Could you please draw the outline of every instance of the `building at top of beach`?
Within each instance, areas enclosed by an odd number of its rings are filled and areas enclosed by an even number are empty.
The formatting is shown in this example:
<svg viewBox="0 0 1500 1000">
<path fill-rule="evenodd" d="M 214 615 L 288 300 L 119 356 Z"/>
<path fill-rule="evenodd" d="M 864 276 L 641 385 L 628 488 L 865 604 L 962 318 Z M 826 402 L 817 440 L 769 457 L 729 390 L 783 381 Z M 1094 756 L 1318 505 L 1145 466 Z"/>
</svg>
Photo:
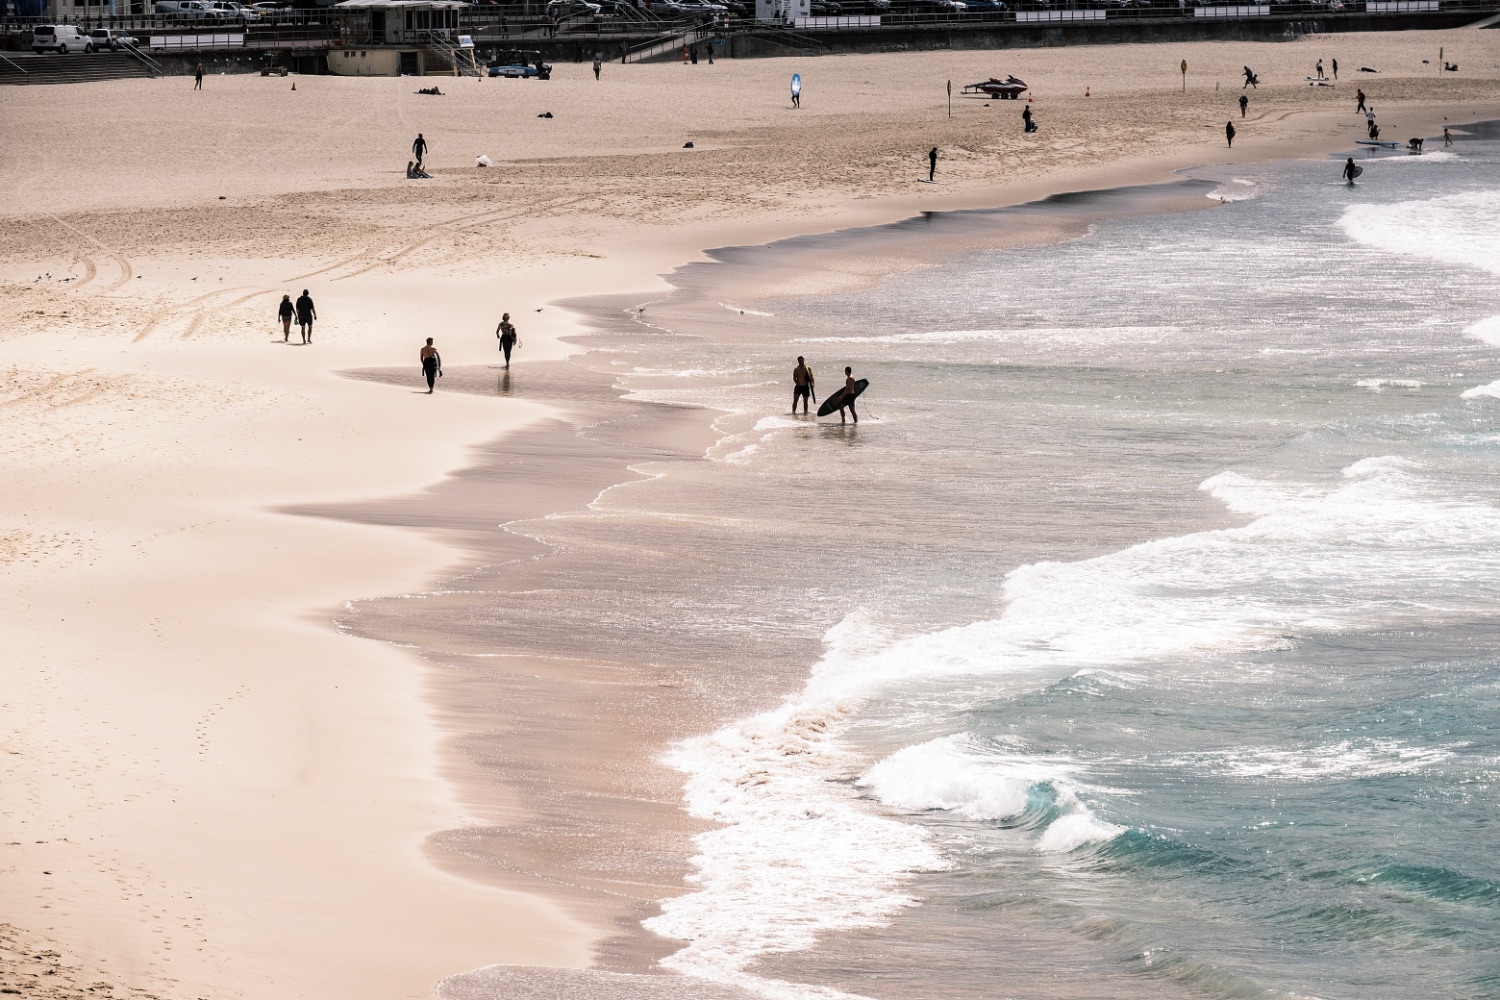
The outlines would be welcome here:
<svg viewBox="0 0 1500 1000">
<path fill-rule="evenodd" d="M 380 76 L 454 74 L 462 67 L 473 67 L 472 48 L 465 49 L 460 36 L 460 17 L 467 4 L 458 0 L 345 0 L 332 6 L 339 18 L 340 40 L 327 56 L 328 68 L 333 74 L 355 76 Z"/>
</svg>

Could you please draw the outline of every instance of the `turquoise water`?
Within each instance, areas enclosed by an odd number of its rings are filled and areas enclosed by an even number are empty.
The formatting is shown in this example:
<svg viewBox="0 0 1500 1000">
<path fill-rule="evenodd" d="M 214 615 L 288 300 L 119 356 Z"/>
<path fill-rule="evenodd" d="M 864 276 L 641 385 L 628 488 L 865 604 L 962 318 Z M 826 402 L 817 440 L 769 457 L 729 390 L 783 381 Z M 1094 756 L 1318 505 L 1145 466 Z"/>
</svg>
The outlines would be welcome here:
<svg viewBox="0 0 1500 1000">
<path fill-rule="evenodd" d="M 725 298 L 722 329 L 659 320 L 683 342 L 629 359 L 640 398 L 713 404 L 728 411 L 706 467 L 612 494 L 597 513 L 670 512 L 676 546 L 733 553 L 735 585 L 660 612 L 666 637 L 735 629 L 819 632 L 826 652 L 780 705 L 674 748 L 690 810 L 722 825 L 699 839 L 694 888 L 646 926 L 683 944 L 666 967 L 772 996 L 1500 997 L 1500 826 L 1493 821 L 1500 764 L 1500 476 L 1500 143 L 1470 137 L 1453 151 L 1370 159 L 1357 188 L 1338 184 L 1339 161 L 1271 164 L 1197 175 L 1210 210 L 1106 219 L 1066 242 L 1022 249 L 970 250 L 841 294 Z M 856 429 L 784 416 L 795 355 L 805 354 L 827 388 L 846 363 L 872 383 Z M 738 273 L 808 248 L 734 253 L 692 278 L 701 298 Z M 966 237 L 1016 223 L 997 213 L 963 220 Z"/>
</svg>

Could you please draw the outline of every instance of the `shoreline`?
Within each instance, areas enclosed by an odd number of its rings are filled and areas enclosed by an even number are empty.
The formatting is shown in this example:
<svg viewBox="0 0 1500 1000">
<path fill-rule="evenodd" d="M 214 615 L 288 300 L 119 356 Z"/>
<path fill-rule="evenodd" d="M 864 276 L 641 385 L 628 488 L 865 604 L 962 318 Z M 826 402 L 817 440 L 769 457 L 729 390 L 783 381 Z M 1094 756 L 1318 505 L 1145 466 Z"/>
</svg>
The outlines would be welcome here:
<svg viewBox="0 0 1500 1000">
<path fill-rule="evenodd" d="M 137 775 L 132 786 L 195 792 L 199 805 L 211 805 L 224 820 L 242 811 L 243 805 L 214 788 L 226 775 L 195 776 L 185 767 L 195 754 L 191 735 L 206 727 L 244 756 L 230 769 L 231 785 L 265 791 L 295 775 L 263 764 L 282 753 L 266 743 L 284 739 L 295 745 L 299 723 L 288 716 L 270 735 L 257 730 L 283 710 L 276 702 L 282 697 L 299 698 L 302 670 L 293 668 L 311 654 L 315 661 L 357 660 L 366 668 L 379 661 L 388 690 L 376 701 L 356 703 L 319 698 L 308 703 L 317 719 L 359 718 L 361 724 L 345 735 L 368 738 L 400 718 L 406 734 L 403 746 L 408 754 L 420 748 L 436 753 L 434 743 L 451 737 L 439 735 L 426 710 L 411 711 L 413 673 L 408 657 L 364 643 L 352 657 L 335 639 L 329 643 L 326 631 L 307 622 L 308 608 L 330 607 L 358 592 L 400 592 L 418 588 L 468 556 L 451 536 L 440 534 L 441 547 L 433 548 L 431 535 L 328 526 L 325 520 L 298 527 L 293 518 L 245 512 L 269 501 L 274 510 L 285 506 L 289 496 L 299 497 L 293 506 L 306 507 L 310 497 L 398 496 L 422 484 L 451 479 L 457 471 L 471 467 L 471 449 L 493 441 L 495 410 L 472 399 L 461 403 L 433 400 L 445 409 L 442 443 L 434 450 L 430 429 L 405 427 L 385 407 L 388 397 L 369 387 L 337 388 L 326 362 L 314 363 L 310 355 L 298 375 L 273 377 L 268 383 L 249 375 L 245 366 L 252 354 L 237 347 L 210 351 L 216 356 L 205 360 L 205 353 L 186 354 L 179 349 L 139 354 L 114 371 L 128 374 L 129 385 L 101 403 L 99 441 L 113 441 L 114 432 L 103 429 L 133 410 L 127 405 L 145 378 L 161 384 L 152 390 L 168 398 L 189 384 L 232 385 L 244 391 L 236 406 L 210 394 L 190 407 L 183 403 L 181 420 L 217 411 L 241 421 L 254 421 L 257 409 L 275 405 L 304 407 L 310 403 L 321 428 L 338 427 L 319 448 L 305 441 L 300 449 L 283 440 L 244 431 L 237 439 L 229 426 L 233 421 L 218 421 L 193 430 L 203 432 L 185 446 L 182 427 L 171 427 L 156 436 L 146 435 L 143 448 L 118 451 L 90 474 L 113 476 L 111 493 L 99 498 L 79 498 L 76 467 L 29 487 L 24 497 L 10 497 L 47 512 L 40 529 L 31 527 L 25 538 L 62 536 L 72 529 L 68 524 L 110 524 L 116 528 L 79 546 L 84 561 L 58 575 L 59 563 L 43 566 L 17 584 L 27 589 L 35 621 L 18 632 L 39 648 L 46 648 L 59 665 L 68 668 L 49 675 L 53 682 L 88 688 L 101 680 L 97 670 L 77 666 L 96 662 L 103 644 L 140 631 L 139 623 L 159 618 L 160 598 L 197 608 L 200 601 L 235 609 L 234 614 L 217 618 L 220 627 L 235 635 L 249 624 L 256 631 L 297 635 L 298 648 L 281 668 L 281 681 L 272 685 L 252 711 L 224 707 L 236 690 L 235 677 L 260 677 L 264 661 L 248 658 L 224 665 L 214 684 L 184 696 L 176 673 L 154 666 L 132 676 L 132 683 L 112 692 L 117 697 L 107 708 L 104 704 L 71 707 L 80 719 L 116 714 L 131 720 L 133 732 L 126 738 L 97 732 L 90 742 L 71 737 L 80 746 L 90 746 L 96 758 L 130 760 L 128 747 L 143 747 L 163 762 L 155 778 Z M 842 203 L 831 221 L 824 217 L 800 218 L 785 214 L 770 221 L 742 220 L 731 226 L 721 219 L 661 229 L 642 240 L 638 231 L 619 231 L 594 245 L 611 257 L 624 256 L 627 247 L 631 265 L 623 271 L 613 264 L 591 267 L 587 261 L 543 283 L 555 292 L 571 282 L 598 284 L 615 292 L 651 285 L 650 275 L 673 269 L 661 265 L 671 259 L 676 266 L 708 255 L 702 248 L 714 241 L 702 239 L 708 231 L 733 231 L 736 246 L 759 245 L 768 234 L 806 234 L 810 224 L 821 234 L 850 228 L 864 218 L 879 226 L 929 209 L 933 200 L 923 194 L 906 200 L 885 199 L 876 203 Z M 153 905 L 185 925 L 219 922 L 254 894 L 249 883 L 226 883 L 215 873 L 222 863 L 213 853 L 192 857 L 187 868 L 173 867 L 164 854 L 147 863 L 129 847 L 120 848 L 113 863 L 85 863 L 81 855 L 51 843 L 42 846 L 65 851 L 62 859 L 28 845 L 20 859 L 11 854 L 6 866 L 16 870 L 74 868 L 64 896 L 74 901 L 99 900 L 109 879 L 119 880 L 120 869 L 134 864 L 140 872 L 139 889 L 151 889 Z M 128 968 L 134 955 L 156 955 L 125 976 L 160 989 L 168 982 L 209 990 L 216 979 L 243 983 L 238 995 L 258 995 L 252 984 L 259 974 L 245 956 L 255 955 L 255 916 L 240 918 L 237 926 L 222 925 L 203 938 L 203 945 L 213 940 L 240 956 L 232 963 L 163 954 L 147 942 L 122 941 L 115 957 Z M 526 896 L 496 896 L 493 888 L 455 885 L 448 899 L 467 913 L 492 913 L 502 909 L 523 914 L 517 924 L 545 915 L 557 932 L 541 931 L 515 948 L 527 957 L 567 963 L 585 961 L 584 943 L 599 932 L 579 926 L 548 903 L 530 911 Z M 144 596 L 130 616 L 133 620 L 100 621 L 93 634 L 78 636 L 64 644 L 57 630 L 39 626 L 45 608 L 76 606 L 82 597 L 102 606 L 117 600 L 117 587 L 125 580 L 153 580 L 164 570 L 198 586 L 171 588 L 170 593 Z M 176 477 L 172 486 L 193 502 L 163 504 L 160 483 L 120 482 L 119 462 L 158 461 L 162 451 L 185 447 L 195 458 L 210 441 L 226 453 L 222 471 L 216 472 L 229 485 L 212 495 L 193 486 L 205 477 L 205 469 L 188 467 L 191 462 L 169 462 Z M 79 824 L 93 830 L 92 836 L 131 845 L 155 844 L 181 845 L 183 833 L 160 829 L 157 822 L 146 822 L 150 814 L 120 801 L 94 809 L 103 826 Z M 301 564 L 278 558 L 269 575 L 240 583 L 238 593 L 199 593 L 202 578 L 193 569 L 205 558 L 224 566 L 255 566 L 265 540 L 286 539 L 290 547 L 302 549 Z M 28 905 L 17 909 L 25 931 L 34 935 L 37 923 L 50 918 L 58 944 L 109 937 L 111 923 L 122 924 L 131 910 L 119 909 L 94 915 L 102 924 L 89 924 L 82 915 L 90 907 L 71 902 L 68 909 L 81 915 L 59 922 Z M 414 770 L 412 789 L 402 792 L 407 802 L 431 799 L 441 767 L 434 757 L 415 768 L 403 757 L 386 758 L 374 743 L 365 748 L 366 758 L 355 768 L 360 780 Z M 100 362 L 95 343 L 83 335 L 54 336 L 47 344 L 29 344 L 17 357 L 30 368 L 45 369 Z M 137 650 L 122 650 L 126 658 L 146 665 L 161 647 L 205 650 L 220 644 L 212 632 L 196 628 L 197 623 L 174 623 Z M 193 530 L 179 537 L 194 538 L 200 544 L 214 536 L 196 525 L 230 510 L 240 529 L 248 522 L 263 522 L 255 535 L 256 542 L 232 545 L 232 538 L 219 539 L 216 548 L 175 547 L 172 538 L 186 527 Z M 544 317 L 542 330 L 520 356 L 528 361 L 573 353 L 560 339 L 580 329 L 577 318 Z M 420 283 L 416 280 L 390 282 L 379 290 L 367 286 L 365 294 L 375 296 L 360 309 L 372 320 L 376 304 L 401 317 L 389 326 L 419 326 L 417 305 L 402 307 L 398 298 Z M 370 362 L 398 348 L 394 332 L 381 336 L 374 344 L 351 340 L 352 330 L 339 341 L 336 368 L 356 367 L 362 357 Z M 254 587 L 287 590 L 283 580 L 309 574 L 308 585 L 247 617 L 239 609 Z M 957 197 L 940 199 L 944 211 L 977 206 L 956 203 L 970 197 L 994 209 L 997 190 L 1010 191 L 1010 206 L 1032 200 L 1033 186 L 968 191 Z M 31 686 L 16 700 L 44 719 L 57 712 L 57 701 L 45 687 Z M 1170 174 L 1183 166 L 1196 165 L 1202 158 L 1185 152 L 1193 164 L 1150 157 L 1145 163 L 1130 161 L 1122 172 L 1140 170 Z M 28 876 L 22 890 L 38 906 L 53 907 L 56 883 Z M 201 899 L 203 890 L 188 894 L 181 887 L 217 880 L 223 891 L 222 901 L 189 905 L 180 897 L 193 894 Z M 370 452 L 368 444 L 357 461 L 334 462 L 332 451 L 378 434 L 384 446 Z M 126 777 L 125 773 L 106 776 L 86 760 L 77 761 L 74 780 L 104 782 L 100 789 Z M 275 857 L 272 868 L 305 875 L 312 860 L 295 852 Z M 359 994 L 360 988 L 350 983 L 324 977 L 315 980 L 322 995 Z M 309 798 L 281 808 L 278 816 L 300 814 L 333 818 Z M 32 733 L 22 755 L 28 755 L 33 747 L 53 745 L 67 729 Z M 186 331 L 177 340 L 190 340 L 204 315 L 167 302 L 182 315 Z M 269 857 L 261 844 L 229 845 L 227 858 Z M 410 854 L 390 860 L 408 875 L 417 876 L 428 861 Z M 268 480 L 235 473 L 247 462 L 281 470 Z M 525 416 L 515 412 L 510 422 L 514 432 L 529 422 L 549 419 L 546 410 L 528 410 Z M 310 762 L 327 762 L 341 755 L 332 752 L 338 741 L 318 748 L 319 739 L 313 740 Z M 318 560 L 356 560 L 356 565 L 343 575 L 328 574 Z M 432 820 L 420 816 L 395 837 L 395 843 L 416 834 Z M 141 564 L 129 550 L 149 538 L 153 547 L 149 562 Z M 544 311 L 570 296 L 535 289 Z M 250 285 L 279 283 L 270 267 L 249 275 Z M 50 787 L 43 774 L 27 771 L 21 775 L 27 788 Z M 91 591 L 79 583 L 107 570 L 108 586 Z M 220 316 L 208 315 L 209 325 L 238 319 L 233 304 Z M 495 942 L 465 942 L 466 949 L 494 954 Z M 476 318 L 489 312 L 488 296 L 467 307 Z M 400 813 L 406 806 L 393 803 L 377 813 L 388 825 L 390 813 Z M 1064 183 L 1057 174 L 1034 183 L 1035 190 Z M 347 779 L 350 774 L 324 774 L 314 787 Z M 142 502 L 132 507 L 116 494 L 133 489 Z M 159 725 L 178 735 L 168 742 L 151 735 Z M 413 893 L 430 899 L 433 892 L 431 884 L 409 887 Z M 49 398 L 28 396 L 28 404 L 44 408 L 55 404 Z M 289 995 L 305 995 L 292 979 L 281 980 Z M 358 563 L 359 552 L 379 550 L 379 559 Z M 198 263 L 184 260 L 173 262 L 183 276 Z M 469 822 L 443 804 L 436 814 Z M 1285 158 L 1281 147 L 1261 154 L 1257 159 Z M 290 838 L 298 842 L 318 839 L 321 835 L 308 832 Z M 158 703 L 169 690 L 174 704 L 169 711 Z M 424 955 L 421 964 L 429 966 L 448 959 Z M 378 955 L 380 942 L 363 942 L 362 947 Z M 39 815 L 57 828 L 64 816 Z M 462 273 L 443 276 L 450 283 L 467 281 Z M 445 914 L 442 919 L 462 925 L 462 915 Z M 1391 122 L 1409 121 L 1404 112 L 1390 114 Z M 345 677 L 352 685 L 359 682 L 359 670 Z M 566 939 L 566 946 L 550 952 L 551 943 Z M 165 285 L 153 285 L 151 294 L 164 295 Z M 287 903 L 272 904 L 267 912 L 279 912 Z M 385 461 L 391 454 L 402 456 L 394 465 Z M 12 266 L 11 281 L 18 282 L 19 269 Z M 313 646 L 327 646 L 327 652 L 312 653 Z M 379 837 L 387 844 L 392 842 L 388 830 Z M 103 555 L 90 561 L 89 553 L 97 549 Z M 320 468 L 318 476 L 307 476 L 309 468 Z M 329 934 L 339 935 L 340 928 L 326 927 Z M 30 456 L 45 465 L 46 456 Z M 1434 111 L 1411 112 L 1411 118 Z M 1500 104 L 1490 115 L 1500 117 Z"/>
</svg>

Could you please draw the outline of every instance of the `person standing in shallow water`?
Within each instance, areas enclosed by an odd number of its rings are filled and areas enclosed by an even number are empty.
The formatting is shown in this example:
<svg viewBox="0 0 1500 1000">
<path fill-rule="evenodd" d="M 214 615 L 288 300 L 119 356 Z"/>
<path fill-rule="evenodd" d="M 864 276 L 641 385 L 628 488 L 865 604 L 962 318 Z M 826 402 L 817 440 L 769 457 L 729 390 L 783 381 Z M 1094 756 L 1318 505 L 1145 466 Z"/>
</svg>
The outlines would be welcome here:
<svg viewBox="0 0 1500 1000">
<path fill-rule="evenodd" d="M 852 375 L 852 368 L 847 365 L 845 369 L 846 379 L 839 411 L 842 423 L 846 423 L 844 412 L 846 406 L 853 419 L 853 423 L 858 424 L 858 416 L 856 411 L 854 394 L 856 390 L 856 381 Z"/>
<path fill-rule="evenodd" d="M 518 334 L 515 327 L 510 323 L 510 316 L 508 312 L 504 313 L 496 331 L 499 347 L 504 357 L 504 368 L 509 368 L 512 349 L 519 344 Z"/>
<path fill-rule="evenodd" d="M 797 365 L 793 372 L 794 388 L 792 411 L 795 415 L 798 399 L 802 401 L 804 415 L 808 415 L 808 404 L 814 388 L 815 382 L 814 375 L 810 368 L 806 365 L 804 357 L 798 356 Z"/>
<path fill-rule="evenodd" d="M 1359 169 L 1355 164 L 1353 158 L 1349 156 L 1343 169 L 1342 176 L 1350 186 L 1354 185 L 1356 175 Z"/>
<path fill-rule="evenodd" d="M 1232 149 L 1232 144 L 1236 134 L 1236 130 L 1231 120 L 1226 122 L 1225 132 L 1228 147 Z"/>
<path fill-rule="evenodd" d="M 278 309 L 278 316 L 283 325 L 284 342 L 289 342 L 290 325 L 295 314 L 294 307 L 289 294 L 284 294 Z"/>
<path fill-rule="evenodd" d="M 433 345 L 433 338 L 429 337 L 419 353 L 422 370 L 428 387 L 427 394 L 433 394 L 436 378 L 442 375 L 440 354 Z"/>
</svg>

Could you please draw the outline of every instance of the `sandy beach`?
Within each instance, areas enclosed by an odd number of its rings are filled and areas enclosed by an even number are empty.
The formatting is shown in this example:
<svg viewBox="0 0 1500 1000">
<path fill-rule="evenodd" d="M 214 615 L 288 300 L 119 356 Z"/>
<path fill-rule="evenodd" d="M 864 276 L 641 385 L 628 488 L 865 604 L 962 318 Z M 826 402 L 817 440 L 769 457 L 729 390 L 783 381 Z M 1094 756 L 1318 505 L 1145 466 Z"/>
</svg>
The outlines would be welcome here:
<svg viewBox="0 0 1500 1000">
<path fill-rule="evenodd" d="M 575 379 L 563 364 L 595 330 L 588 315 L 555 304 L 584 296 L 646 296 L 668 288 L 660 276 L 720 248 L 896 221 L 923 212 L 1020 204 L 1053 194 L 1160 181 L 1186 166 L 1327 155 L 1365 135 L 1353 94 L 1362 86 L 1388 139 L 1428 138 L 1500 115 L 1500 64 L 1493 32 L 1467 30 L 1306 36 L 1278 43 L 1187 43 L 618 66 L 560 65 L 551 81 L 443 80 L 444 97 L 417 96 L 413 79 L 210 77 L 196 94 L 190 78 L 6 89 L 0 123 L 12 136 L 0 234 L 6 476 L 0 508 L 4 658 L 0 663 L 1 985 L 35 997 L 394 998 L 431 996 L 439 979 L 491 964 L 641 970 L 651 956 L 618 944 L 654 901 L 682 890 L 671 855 L 699 824 L 676 811 L 671 774 L 649 765 L 669 741 L 743 709 L 791 675 L 718 702 L 684 686 L 673 665 L 601 650 L 596 661 L 512 668 L 535 681 L 504 688 L 530 714 L 484 770 L 454 745 L 487 725 L 466 716 L 502 693 L 458 690 L 438 665 L 334 626 L 348 602 L 411 594 L 474 565 L 528 557 L 528 542 L 493 536 L 502 521 L 578 509 L 646 461 L 691 461 L 715 440 L 700 411 L 622 417 L 604 375 Z M 578 800 L 543 801 L 561 775 L 602 801 L 588 846 L 527 828 Z M 1011 72 L 1031 84 L 1039 133 L 1022 134 L 1019 103 L 946 98 L 945 88 Z M 633 844 L 667 843 L 648 870 L 618 858 L 569 872 L 602 828 Z M 318 305 L 313 344 L 283 343 L 275 305 L 307 288 Z M 521 330 L 515 389 L 499 389 L 494 327 L 508 310 Z M 876 258 L 820 269 L 812 292 L 864 282 L 900 263 Z M 447 383 L 426 396 L 416 354 L 426 336 L 442 351 Z M 416 133 L 426 135 L 433 180 L 408 182 L 401 171 Z M 624 429 L 612 447 L 579 441 L 578 427 L 616 419 Z M 1306 85 L 1315 61 L 1335 56 L 1342 70 L 1336 88 Z M 1261 76 L 1242 121 L 1237 105 L 1246 64 Z M 786 82 L 793 71 L 806 80 L 801 110 L 789 109 Z M 609 724 L 609 700 L 630 704 L 629 723 Z M 925 183 L 929 147 L 941 149 L 936 184 Z M 516 467 L 513 482 L 463 473 Z M 1462 72 L 1437 73 L 1439 48 Z"/>
</svg>

